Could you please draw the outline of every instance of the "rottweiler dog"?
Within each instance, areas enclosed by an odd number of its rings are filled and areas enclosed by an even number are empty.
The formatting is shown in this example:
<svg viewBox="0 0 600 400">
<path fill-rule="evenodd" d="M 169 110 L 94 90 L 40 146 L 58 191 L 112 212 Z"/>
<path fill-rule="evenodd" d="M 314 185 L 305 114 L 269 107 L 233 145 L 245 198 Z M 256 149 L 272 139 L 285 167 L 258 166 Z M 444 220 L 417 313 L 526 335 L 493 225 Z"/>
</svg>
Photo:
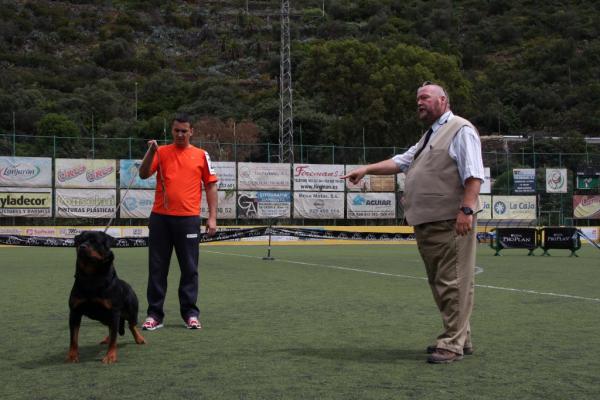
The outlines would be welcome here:
<svg viewBox="0 0 600 400">
<path fill-rule="evenodd" d="M 146 343 L 137 326 L 138 304 L 137 296 L 130 285 L 117 277 L 113 262 L 115 257 L 111 249 L 111 244 L 114 239 L 106 233 L 98 231 L 85 231 L 73 238 L 77 255 L 75 281 L 69 299 L 70 314 L 69 318 L 70 338 L 70 346 L 66 361 L 75 363 L 79 361 L 78 338 L 81 321 L 84 315 L 109 327 L 109 334 L 100 344 L 108 344 L 108 350 L 101 363 L 110 364 L 117 361 L 117 333 L 124 336 L 124 325 L 127 320 L 131 332 L 137 345 Z"/>
</svg>

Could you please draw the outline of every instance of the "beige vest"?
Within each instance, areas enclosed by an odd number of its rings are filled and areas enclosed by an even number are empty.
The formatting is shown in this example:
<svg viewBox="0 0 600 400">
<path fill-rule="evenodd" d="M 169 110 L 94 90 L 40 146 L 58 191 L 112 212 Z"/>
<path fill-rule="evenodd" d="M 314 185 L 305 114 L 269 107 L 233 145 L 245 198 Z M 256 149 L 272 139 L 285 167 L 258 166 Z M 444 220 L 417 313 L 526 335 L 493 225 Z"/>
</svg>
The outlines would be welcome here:
<svg viewBox="0 0 600 400">
<path fill-rule="evenodd" d="M 461 205 L 464 193 L 464 189 L 456 163 L 448 154 L 450 144 L 458 131 L 465 125 L 470 126 L 477 132 L 471 123 L 465 119 L 454 115 L 448 122 L 441 126 L 422 152 L 411 164 L 406 174 L 405 189 L 403 201 L 406 221 L 413 226 L 430 222 L 455 219 Z M 418 143 L 417 148 L 421 148 L 424 137 Z"/>
</svg>

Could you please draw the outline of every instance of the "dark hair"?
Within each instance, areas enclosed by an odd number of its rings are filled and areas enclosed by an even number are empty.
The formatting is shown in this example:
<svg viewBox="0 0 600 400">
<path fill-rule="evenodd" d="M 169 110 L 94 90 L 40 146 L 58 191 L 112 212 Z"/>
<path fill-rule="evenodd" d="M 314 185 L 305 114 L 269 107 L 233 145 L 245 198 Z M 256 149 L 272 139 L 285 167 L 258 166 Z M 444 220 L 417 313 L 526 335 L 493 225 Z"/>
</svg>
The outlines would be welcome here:
<svg viewBox="0 0 600 400">
<path fill-rule="evenodd" d="M 177 113 L 174 117 L 172 121 L 172 123 L 176 122 L 183 123 L 189 123 L 190 125 L 192 124 L 190 116 L 186 113 Z"/>
</svg>

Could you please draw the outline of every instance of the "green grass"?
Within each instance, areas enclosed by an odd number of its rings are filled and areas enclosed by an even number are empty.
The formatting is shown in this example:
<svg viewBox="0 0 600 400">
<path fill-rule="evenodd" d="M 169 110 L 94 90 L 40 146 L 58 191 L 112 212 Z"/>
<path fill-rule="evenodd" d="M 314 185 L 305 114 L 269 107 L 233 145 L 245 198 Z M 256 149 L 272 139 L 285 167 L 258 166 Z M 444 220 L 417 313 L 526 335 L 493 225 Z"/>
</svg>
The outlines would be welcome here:
<svg viewBox="0 0 600 400">
<path fill-rule="evenodd" d="M 439 332 L 442 325 L 424 276 L 422 264 L 414 245 L 341 245 L 335 246 L 274 246 L 274 261 L 262 261 L 266 248 L 251 246 L 203 246 L 201 250 L 201 290 L 199 303 L 204 331 L 191 331 L 182 327 L 177 300 L 178 267 L 174 259 L 167 294 L 165 328 L 144 334 L 149 344 L 137 346 L 129 333 L 119 339 L 119 362 L 111 366 L 100 364 L 106 347 L 98 345 L 107 330 L 97 322 L 85 319 L 80 334 L 81 364 L 64 364 L 68 343 L 68 295 L 73 282 L 74 249 L 0 247 L 0 308 L 2 312 L 2 338 L 0 349 L 0 398 L 5 399 L 395 399 L 597 399 L 600 391 L 600 252 L 588 245 L 579 251 L 580 258 L 568 257 L 569 251 L 553 251 L 551 257 L 526 257 L 527 250 L 506 250 L 498 258 L 488 246 L 479 248 L 476 299 L 472 323 L 475 354 L 451 365 L 428 365 L 424 351 Z M 145 315 L 146 249 L 119 249 L 115 250 L 117 273 L 134 287 L 140 300 L 140 321 Z"/>
</svg>

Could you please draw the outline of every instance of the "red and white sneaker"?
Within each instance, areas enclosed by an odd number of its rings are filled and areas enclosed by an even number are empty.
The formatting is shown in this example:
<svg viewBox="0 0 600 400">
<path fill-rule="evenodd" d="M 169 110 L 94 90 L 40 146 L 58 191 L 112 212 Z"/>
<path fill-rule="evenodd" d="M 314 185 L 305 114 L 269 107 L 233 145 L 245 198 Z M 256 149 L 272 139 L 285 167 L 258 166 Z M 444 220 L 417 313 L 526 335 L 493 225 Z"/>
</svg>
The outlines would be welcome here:
<svg viewBox="0 0 600 400">
<path fill-rule="evenodd" d="M 155 320 L 155 319 L 151 317 L 147 317 L 144 322 L 141 329 L 151 331 L 164 327 L 163 326 L 162 322 L 159 322 Z"/>
<path fill-rule="evenodd" d="M 191 317 L 189 317 L 186 322 L 185 325 L 188 329 L 202 329 L 202 326 L 200 322 L 197 317 L 193 316 Z"/>
</svg>

